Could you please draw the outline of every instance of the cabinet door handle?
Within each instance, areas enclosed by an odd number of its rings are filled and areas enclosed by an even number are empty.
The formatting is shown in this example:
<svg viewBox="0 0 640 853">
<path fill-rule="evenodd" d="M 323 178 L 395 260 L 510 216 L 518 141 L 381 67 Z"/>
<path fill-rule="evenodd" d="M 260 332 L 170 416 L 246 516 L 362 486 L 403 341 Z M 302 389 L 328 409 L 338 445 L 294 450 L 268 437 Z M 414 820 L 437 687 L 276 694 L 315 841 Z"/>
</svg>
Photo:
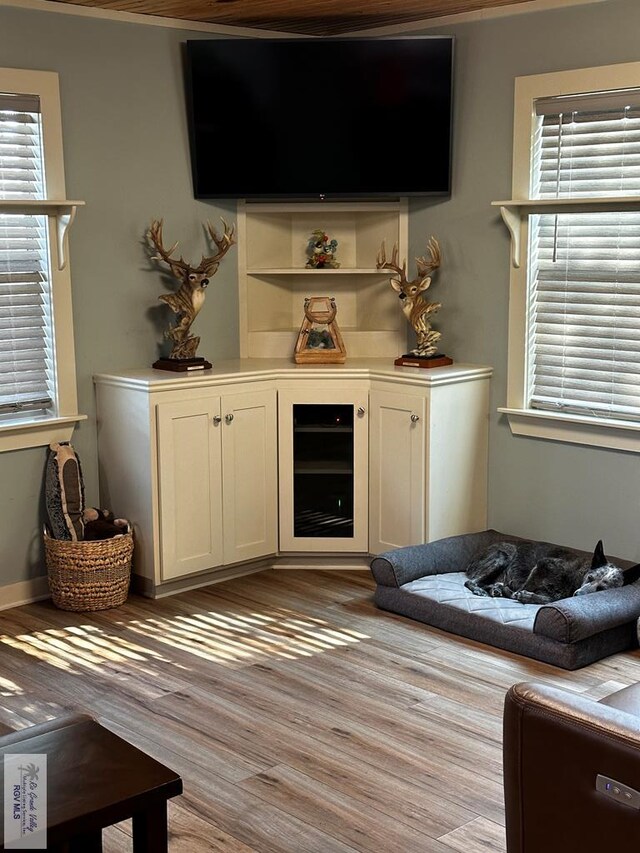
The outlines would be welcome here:
<svg viewBox="0 0 640 853">
<path fill-rule="evenodd" d="M 357 414 L 361 417 L 363 417 L 365 415 L 366 411 L 364 407 L 360 406 L 357 410 Z"/>
<path fill-rule="evenodd" d="M 216 426 L 220 424 L 222 419 L 221 416 L 218 415 L 214 415 L 212 419 L 214 425 L 216 425 Z"/>
<path fill-rule="evenodd" d="M 419 415 L 412 413 L 410 417 L 411 422 L 413 423 L 417 423 L 420 419 Z"/>
<path fill-rule="evenodd" d="M 232 413 L 228 413 L 230 414 L 225 415 L 225 420 L 227 424 L 230 424 L 234 419 L 234 414 Z"/>
</svg>

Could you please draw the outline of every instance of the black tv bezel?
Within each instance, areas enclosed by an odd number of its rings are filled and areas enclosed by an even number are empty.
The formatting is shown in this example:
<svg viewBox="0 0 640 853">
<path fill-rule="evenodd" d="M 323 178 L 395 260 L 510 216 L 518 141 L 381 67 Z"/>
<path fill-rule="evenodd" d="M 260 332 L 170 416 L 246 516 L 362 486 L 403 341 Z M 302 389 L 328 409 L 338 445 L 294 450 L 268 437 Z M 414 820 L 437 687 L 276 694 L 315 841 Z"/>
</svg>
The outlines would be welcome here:
<svg viewBox="0 0 640 853">
<path fill-rule="evenodd" d="M 449 98 L 449 139 L 447 189 L 431 191 L 420 190 L 351 192 L 311 193 L 260 193 L 246 194 L 239 192 L 227 193 L 221 192 L 211 193 L 198 191 L 198 165 L 195 150 L 195 119 L 193 111 L 193 84 L 190 45 L 210 41 L 235 41 L 229 38 L 213 39 L 195 39 L 187 40 L 184 45 L 184 66 L 186 90 L 187 123 L 194 199 L 203 201 L 222 200 L 244 200 L 248 202 L 289 201 L 357 201 L 396 200 L 407 197 L 418 198 L 450 198 L 452 190 L 453 125 L 456 40 L 455 35 L 405 35 L 403 36 L 364 37 L 322 37 L 321 41 L 344 42 L 352 43 L 360 41 L 446 41 L 451 47 Z M 293 37 L 265 39 L 274 43 L 298 43 L 321 40 L 315 38 Z"/>
</svg>

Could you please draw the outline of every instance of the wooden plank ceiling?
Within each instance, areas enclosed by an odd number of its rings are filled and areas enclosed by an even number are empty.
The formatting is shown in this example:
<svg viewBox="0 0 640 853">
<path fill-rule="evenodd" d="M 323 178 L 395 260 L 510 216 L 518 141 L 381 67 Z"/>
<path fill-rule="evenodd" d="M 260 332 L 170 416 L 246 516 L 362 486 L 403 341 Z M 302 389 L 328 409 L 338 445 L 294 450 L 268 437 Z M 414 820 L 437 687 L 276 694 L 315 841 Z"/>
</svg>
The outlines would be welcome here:
<svg viewBox="0 0 640 853">
<path fill-rule="evenodd" d="M 141 14 L 161 16 L 196 22 L 252 28 L 306 35 L 321 36 L 335 35 L 375 27 L 387 26 L 432 19 L 443 16 L 529 2 L 531 0 L 61 0 L 70 4 Z"/>
</svg>

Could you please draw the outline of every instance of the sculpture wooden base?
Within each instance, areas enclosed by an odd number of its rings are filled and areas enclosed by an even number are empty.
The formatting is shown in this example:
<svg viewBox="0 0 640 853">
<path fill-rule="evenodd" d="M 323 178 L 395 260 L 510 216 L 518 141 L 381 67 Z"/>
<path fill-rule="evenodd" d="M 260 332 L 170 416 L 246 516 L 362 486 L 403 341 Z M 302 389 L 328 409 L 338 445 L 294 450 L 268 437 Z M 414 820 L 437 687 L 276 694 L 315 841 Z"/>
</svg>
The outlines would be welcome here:
<svg viewBox="0 0 640 853">
<path fill-rule="evenodd" d="M 445 355 L 439 354 L 426 358 L 415 356 L 410 354 L 406 354 L 394 360 L 394 365 L 399 366 L 406 366 L 417 367 L 425 369 L 440 367 L 453 364 L 453 360 Z"/>
<path fill-rule="evenodd" d="M 196 357 L 192 358 L 160 358 L 151 366 L 155 369 L 174 371 L 181 372 L 202 370 L 211 368 L 212 364 L 202 357 Z"/>
</svg>

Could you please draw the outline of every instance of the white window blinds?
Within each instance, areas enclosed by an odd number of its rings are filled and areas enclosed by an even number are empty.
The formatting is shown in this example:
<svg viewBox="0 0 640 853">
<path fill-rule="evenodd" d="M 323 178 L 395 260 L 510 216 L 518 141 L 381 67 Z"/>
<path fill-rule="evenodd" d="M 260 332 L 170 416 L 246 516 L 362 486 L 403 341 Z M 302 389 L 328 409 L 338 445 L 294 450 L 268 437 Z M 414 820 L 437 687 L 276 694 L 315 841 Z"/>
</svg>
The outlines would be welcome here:
<svg viewBox="0 0 640 853">
<path fill-rule="evenodd" d="M 45 411 L 51 409 L 55 396 L 55 372 L 54 367 L 47 220 L 45 216 L 0 211 L 0 417 L 23 411 Z M 0 93 L 0 200 L 35 200 L 45 198 L 44 168 L 39 97 L 24 95 L 4 95 Z"/>
<path fill-rule="evenodd" d="M 590 416 L 640 420 L 640 212 L 588 212 L 530 216 L 530 253 L 528 315 L 529 406 L 535 408 L 567 411 Z M 538 122 L 534 143 L 533 198 L 560 198 L 640 196 L 640 91 L 629 91 L 552 99 L 537 102 Z"/>
</svg>

